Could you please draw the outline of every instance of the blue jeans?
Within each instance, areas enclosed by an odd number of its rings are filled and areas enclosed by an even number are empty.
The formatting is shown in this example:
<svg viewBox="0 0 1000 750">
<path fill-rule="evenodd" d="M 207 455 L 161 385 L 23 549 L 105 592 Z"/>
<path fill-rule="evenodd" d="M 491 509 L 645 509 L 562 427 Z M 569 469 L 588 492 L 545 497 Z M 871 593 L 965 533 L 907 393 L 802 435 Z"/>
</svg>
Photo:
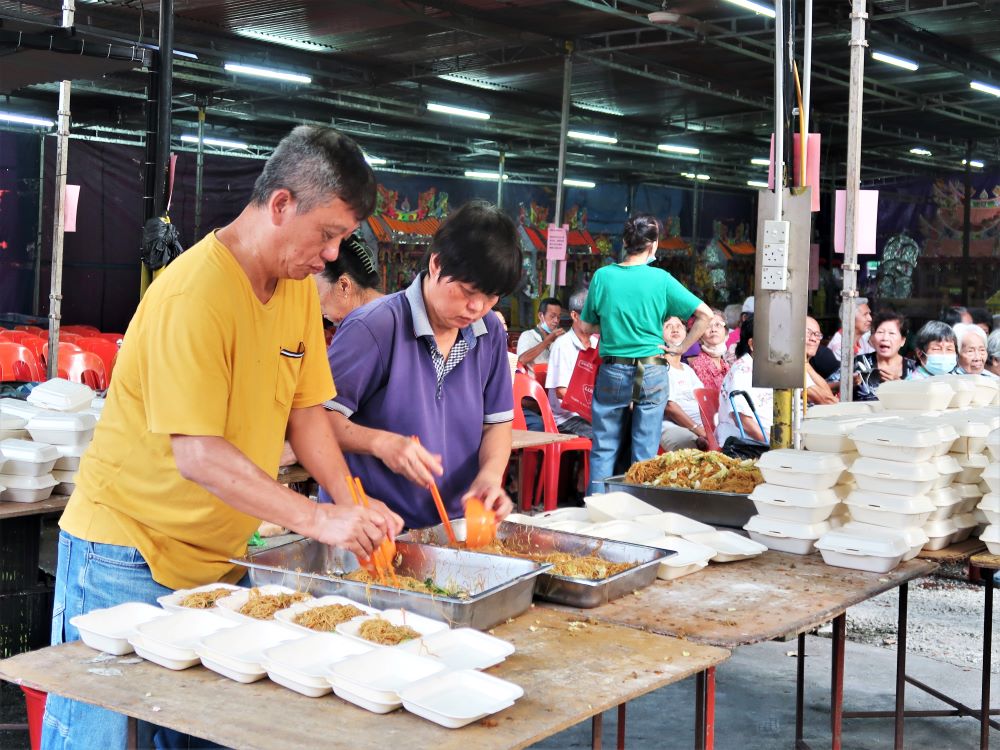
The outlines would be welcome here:
<svg viewBox="0 0 1000 750">
<path fill-rule="evenodd" d="M 146 602 L 155 605 L 157 597 L 173 592 L 152 579 L 151 571 L 142 556 L 135 548 L 89 542 L 61 531 L 59 537 L 51 641 L 53 645 L 79 639 L 79 633 L 69 620 L 79 614 L 128 602 Z M 75 748 L 116 750 L 126 746 L 127 717 L 109 710 L 50 694 L 46 702 L 41 745 L 42 750 L 70 750 Z M 188 746 L 188 739 L 176 732 L 161 730 L 144 722 L 139 722 L 138 747 L 158 746 Z"/>
<path fill-rule="evenodd" d="M 590 458 L 590 494 L 603 492 L 603 478 L 613 475 L 616 457 L 622 442 L 632 396 L 632 383 L 636 368 L 630 365 L 603 364 L 598 372 L 595 384 L 592 406 L 593 443 Z M 655 456 L 658 450 L 664 410 L 669 392 L 668 366 L 663 365 L 646 365 L 639 401 L 633 405 L 631 419 L 631 462 L 646 460 Z"/>
</svg>

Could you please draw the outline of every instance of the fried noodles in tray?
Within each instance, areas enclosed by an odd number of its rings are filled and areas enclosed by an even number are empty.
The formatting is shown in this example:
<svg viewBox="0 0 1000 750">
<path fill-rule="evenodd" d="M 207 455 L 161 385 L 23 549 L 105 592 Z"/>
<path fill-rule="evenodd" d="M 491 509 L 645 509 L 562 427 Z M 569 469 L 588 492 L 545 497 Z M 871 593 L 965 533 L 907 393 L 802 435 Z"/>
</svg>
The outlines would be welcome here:
<svg viewBox="0 0 1000 750">
<path fill-rule="evenodd" d="M 400 574 L 396 574 L 396 581 L 381 583 L 375 575 L 364 569 L 359 568 L 344 576 L 345 579 L 370 585 L 375 584 L 392 588 L 397 588 L 394 584 L 398 581 L 398 588 L 405 591 L 411 591 L 419 593 L 452 598 L 465 599 L 470 598 L 470 593 L 455 586 L 448 587 L 439 585 L 431 577 L 421 580 Z"/>
<path fill-rule="evenodd" d="M 566 552 L 553 551 L 549 552 L 532 552 L 521 550 L 511 546 L 503 540 L 498 539 L 489 545 L 475 548 L 477 552 L 515 557 L 532 560 L 536 562 L 553 564 L 553 568 L 548 572 L 553 575 L 592 580 L 602 580 L 635 567 L 635 562 L 612 562 L 595 555 L 578 555 Z"/>
<path fill-rule="evenodd" d="M 313 598 L 312 596 L 304 592 L 269 594 L 262 594 L 258 588 L 252 588 L 249 592 L 248 601 L 239 609 L 239 613 L 252 618 L 263 620 L 271 619 L 277 611 L 284 609 L 297 602 Z"/>
<path fill-rule="evenodd" d="M 208 609 L 214 607 L 216 601 L 221 598 L 231 595 L 234 590 L 227 588 L 219 588 L 215 589 L 193 593 L 186 596 L 180 601 L 180 606 L 188 608 L 199 609 Z"/>
<path fill-rule="evenodd" d="M 415 639 L 420 637 L 420 633 L 412 628 L 404 625 L 395 625 L 384 619 L 377 617 L 366 621 L 359 627 L 359 635 L 366 640 L 382 645 L 397 645 L 406 641 Z"/>
<path fill-rule="evenodd" d="M 331 632 L 341 623 L 365 614 L 366 613 L 354 605 L 333 604 L 324 606 L 309 608 L 296 615 L 292 620 L 295 624 L 318 631 Z"/>
<path fill-rule="evenodd" d="M 755 461 L 751 459 L 742 460 L 731 458 L 719 452 L 706 452 L 694 449 L 683 449 L 662 454 L 651 459 L 633 464 L 624 475 L 627 483 L 726 493 L 747 494 L 764 481 Z"/>
</svg>

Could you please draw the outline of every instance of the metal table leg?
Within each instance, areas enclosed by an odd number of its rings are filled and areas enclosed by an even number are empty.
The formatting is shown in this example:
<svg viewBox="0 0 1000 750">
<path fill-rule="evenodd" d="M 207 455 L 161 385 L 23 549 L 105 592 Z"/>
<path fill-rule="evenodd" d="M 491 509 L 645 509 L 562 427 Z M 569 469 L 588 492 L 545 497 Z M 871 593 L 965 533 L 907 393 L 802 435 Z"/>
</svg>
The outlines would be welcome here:
<svg viewBox="0 0 1000 750">
<path fill-rule="evenodd" d="M 705 672 L 699 672 L 696 676 L 695 693 L 695 750 L 705 750 L 706 746 L 705 725 L 705 699 L 706 695 L 705 680 Z"/>
<path fill-rule="evenodd" d="M 626 703 L 620 703 L 617 708 L 617 750 L 624 750 L 625 746 L 626 718 Z"/>
<path fill-rule="evenodd" d="M 603 713 L 597 713 L 592 718 L 592 750 L 601 750 L 602 746 L 603 720 Z"/>
<path fill-rule="evenodd" d="M 705 737 L 705 750 L 714 750 L 714 729 L 715 707 L 716 669 L 714 666 L 706 669 L 706 681 L 704 737 Z"/>
<path fill-rule="evenodd" d="M 993 613 L 993 592 L 995 571 L 986 570 L 984 613 L 982 681 L 980 713 L 980 750 L 989 750 L 990 712 L 991 649 L 992 643 Z"/>
<path fill-rule="evenodd" d="M 804 743 L 804 667 L 806 633 L 799 633 L 798 638 L 796 662 L 796 699 L 795 730 L 795 748 L 801 748 Z"/>
<path fill-rule="evenodd" d="M 846 632 L 846 612 L 833 619 L 832 679 L 831 686 L 831 750 L 841 750 L 842 734 L 844 659 Z"/>
<path fill-rule="evenodd" d="M 907 618 L 908 606 L 908 582 L 904 582 L 899 588 L 897 636 L 897 659 L 896 664 L 894 750 L 903 750 L 905 707 Z"/>
</svg>

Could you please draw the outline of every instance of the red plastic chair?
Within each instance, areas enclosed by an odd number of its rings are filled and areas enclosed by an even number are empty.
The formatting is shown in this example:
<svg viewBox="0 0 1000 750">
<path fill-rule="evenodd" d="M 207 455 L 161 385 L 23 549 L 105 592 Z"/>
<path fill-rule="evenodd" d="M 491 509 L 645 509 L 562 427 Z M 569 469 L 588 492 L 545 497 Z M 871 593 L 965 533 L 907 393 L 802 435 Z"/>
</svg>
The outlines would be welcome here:
<svg viewBox="0 0 1000 750">
<path fill-rule="evenodd" d="M 0 329 L 0 341 L 5 341 L 19 343 L 23 337 L 30 335 L 26 332 L 22 331 L 6 329 Z"/>
<path fill-rule="evenodd" d="M 545 387 L 547 372 L 547 363 L 537 363 L 532 366 L 535 380 L 544 388 Z"/>
<path fill-rule="evenodd" d="M 709 451 L 720 451 L 721 449 L 717 441 L 715 431 L 717 416 L 719 408 L 719 391 L 699 388 L 692 391 L 698 403 Z"/>
<path fill-rule="evenodd" d="M 112 376 L 115 358 L 118 352 L 118 346 L 107 339 L 94 337 L 85 337 L 77 340 L 76 345 L 81 349 L 98 355 L 101 359 L 104 365 L 109 381 Z"/>
<path fill-rule="evenodd" d="M 61 360 L 63 352 L 82 352 L 83 350 L 76 344 L 68 341 L 64 341 L 60 336 L 59 349 L 59 355 Z M 49 346 L 47 338 L 43 346 L 41 364 L 47 365 L 49 358 Z"/>
<path fill-rule="evenodd" d="M 563 454 L 575 451 L 583 452 L 584 484 L 589 485 L 589 455 L 592 445 L 592 440 L 581 437 L 576 437 L 571 439 L 542 446 L 532 447 L 522 449 L 526 456 L 541 453 L 542 461 L 543 501 L 545 511 L 557 508 L 558 500 L 559 471 Z M 534 400 L 538 404 L 545 432 L 552 434 L 559 434 L 551 410 L 546 390 L 534 379 L 522 373 L 515 373 L 513 391 L 515 407 L 514 429 L 526 429 L 522 405 L 522 400 L 526 398 Z M 535 496 L 533 491 L 530 496 L 520 487 L 522 509 L 534 504 Z M 524 469 L 530 468 L 527 463 Z"/>
<path fill-rule="evenodd" d="M 44 364 L 45 360 L 44 353 L 47 340 L 41 337 L 24 334 L 18 342 L 32 351 L 40 364 Z"/>
<path fill-rule="evenodd" d="M 100 333 L 99 329 L 93 326 L 85 325 L 67 325 L 60 328 L 61 332 L 70 333 L 84 337 L 95 336 Z"/>
<path fill-rule="evenodd" d="M 30 382 L 44 380 L 44 370 L 30 349 L 17 343 L 11 342 L 0 342 L 0 370 L 2 370 L 2 379 L 6 381 L 19 381 Z"/>
<path fill-rule="evenodd" d="M 71 381 L 84 384 L 98 391 L 106 390 L 108 386 L 108 381 L 104 364 L 100 357 L 96 354 L 84 351 L 69 351 L 60 346 L 59 351 L 58 376 Z"/>
<path fill-rule="evenodd" d="M 124 335 L 123 333 L 109 332 L 104 332 L 95 334 L 89 338 L 101 338 L 110 341 L 120 348 Z"/>
<path fill-rule="evenodd" d="M 15 326 L 15 330 L 23 331 L 38 336 L 43 337 L 47 336 L 47 329 L 42 328 L 37 326 L 33 326 L 27 325 L 23 326 L 19 325 L 20 326 Z"/>
</svg>

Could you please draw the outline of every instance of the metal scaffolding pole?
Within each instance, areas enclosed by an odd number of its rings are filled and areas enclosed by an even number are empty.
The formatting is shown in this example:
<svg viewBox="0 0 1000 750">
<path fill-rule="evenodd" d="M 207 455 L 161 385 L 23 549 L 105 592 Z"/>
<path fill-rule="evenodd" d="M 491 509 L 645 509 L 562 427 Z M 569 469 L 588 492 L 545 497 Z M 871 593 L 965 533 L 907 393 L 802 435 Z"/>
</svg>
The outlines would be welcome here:
<svg viewBox="0 0 1000 750">
<path fill-rule="evenodd" d="M 37 223 L 33 277 L 32 314 L 36 316 L 40 315 L 40 294 L 43 229 L 44 203 L 45 142 L 45 134 L 40 134 L 39 157 Z"/>
<path fill-rule="evenodd" d="M 198 110 L 198 139 L 197 146 L 196 169 L 194 234 L 193 238 L 196 243 L 201 237 L 201 227 L 203 196 L 204 147 L 205 106 L 200 106 Z"/>
<path fill-rule="evenodd" d="M 501 148 L 499 154 L 497 196 L 496 203 L 497 209 L 502 208 L 503 200 L 503 185 L 505 177 L 505 150 Z"/>
<path fill-rule="evenodd" d="M 555 226 L 562 226 L 564 191 L 563 183 L 565 176 L 567 136 L 570 105 L 571 101 L 572 55 L 573 50 L 572 43 L 567 42 L 566 51 L 564 59 L 564 74 L 562 96 L 562 102 L 557 177 L 555 210 L 552 222 Z M 549 296 L 555 296 L 557 276 L 553 268 L 552 275 L 552 281 L 549 286 Z"/>
<path fill-rule="evenodd" d="M 851 401 L 853 396 L 853 367 L 855 336 L 854 316 L 857 296 L 857 274 L 859 267 L 857 260 L 857 231 L 856 221 L 860 192 L 861 135 L 863 96 L 864 51 L 867 44 L 865 36 L 866 0 L 852 0 L 850 52 L 850 75 L 847 154 L 845 251 L 842 269 L 843 283 L 841 310 L 842 340 L 840 374 L 840 401 Z"/>
</svg>

